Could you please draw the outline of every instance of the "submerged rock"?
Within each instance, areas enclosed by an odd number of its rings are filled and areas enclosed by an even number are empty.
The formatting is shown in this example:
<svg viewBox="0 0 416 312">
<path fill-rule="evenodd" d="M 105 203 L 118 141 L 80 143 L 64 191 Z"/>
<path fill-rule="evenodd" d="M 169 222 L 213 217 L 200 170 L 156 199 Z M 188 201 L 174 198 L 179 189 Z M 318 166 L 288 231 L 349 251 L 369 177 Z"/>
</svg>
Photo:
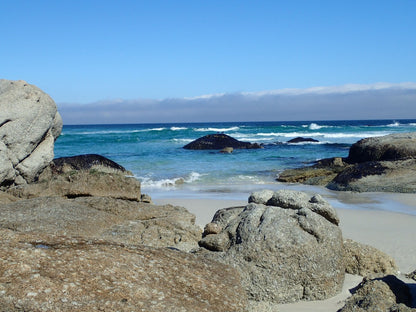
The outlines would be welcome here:
<svg viewBox="0 0 416 312">
<path fill-rule="evenodd" d="M 279 303 L 291 302 L 299 300 L 315 300 L 328 298 L 338 293 L 342 287 L 345 270 L 343 256 L 343 242 L 335 210 L 320 196 L 309 196 L 302 192 L 286 191 L 275 192 L 266 200 L 270 193 L 254 194 L 250 196 L 252 202 L 243 208 L 239 207 L 224 209 L 217 212 L 212 221 L 218 224 L 223 230 L 217 234 L 206 235 L 199 243 L 206 251 L 200 251 L 205 257 L 223 262 L 231 265 L 238 269 L 242 277 L 243 286 L 252 300 Z M 258 197 L 260 203 L 255 202 Z M 262 204 L 267 200 L 267 205 Z"/>
<path fill-rule="evenodd" d="M 287 143 L 299 143 L 310 142 L 314 143 L 319 142 L 318 140 L 311 138 L 297 137 L 293 139 L 287 141 Z"/>
<path fill-rule="evenodd" d="M 54 142 L 61 133 L 62 125 L 62 120 L 57 110 L 55 102 L 45 93 L 35 86 L 29 84 L 22 80 L 14 81 L 0 79 L 0 187 L 6 188 L 11 185 L 18 185 L 33 182 L 53 158 Z"/>
<path fill-rule="evenodd" d="M 252 143 L 239 141 L 225 134 L 210 134 L 193 141 L 183 147 L 183 148 L 187 149 L 196 150 L 220 150 L 225 148 L 242 149 L 255 149 L 262 148 L 262 146 L 256 143 Z"/>
</svg>

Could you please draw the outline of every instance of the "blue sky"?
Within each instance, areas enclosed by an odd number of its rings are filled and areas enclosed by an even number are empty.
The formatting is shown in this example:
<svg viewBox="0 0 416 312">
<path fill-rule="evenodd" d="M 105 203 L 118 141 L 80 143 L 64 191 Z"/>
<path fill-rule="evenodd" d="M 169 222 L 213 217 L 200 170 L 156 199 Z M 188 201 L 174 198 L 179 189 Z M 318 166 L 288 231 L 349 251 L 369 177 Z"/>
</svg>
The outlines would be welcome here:
<svg viewBox="0 0 416 312">
<path fill-rule="evenodd" d="M 193 97 L 208 94 L 248 92 L 322 86 L 339 86 L 352 83 L 357 84 L 416 82 L 416 0 L 378 1 L 317 1 L 215 1 L 158 1 L 84 1 L 29 1 L 15 0 L 0 2 L 0 26 L 2 30 L 0 56 L 0 78 L 15 80 L 22 79 L 43 89 L 58 103 L 86 103 L 117 99 L 159 99 Z"/>
</svg>

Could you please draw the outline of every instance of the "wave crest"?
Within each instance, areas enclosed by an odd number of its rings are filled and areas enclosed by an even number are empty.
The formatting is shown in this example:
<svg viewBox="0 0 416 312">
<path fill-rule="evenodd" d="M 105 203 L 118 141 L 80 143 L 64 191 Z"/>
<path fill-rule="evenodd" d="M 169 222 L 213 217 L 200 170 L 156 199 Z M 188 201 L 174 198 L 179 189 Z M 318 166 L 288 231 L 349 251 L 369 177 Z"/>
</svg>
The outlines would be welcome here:
<svg viewBox="0 0 416 312">
<path fill-rule="evenodd" d="M 146 177 L 137 177 L 137 179 L 141 181 L 141 185 L 146 188 L 155 189 L 164 189 L 169 188 L 167 189 L 175 188 L 183 184 L 188 184 L 199 180 L 202 176 L 203 175 L 197 172 L 192 172 L 187 175 L 187 176 L 183 177 L 165 178 L 166 179 L 153 180 L 152 178 Z"/>
<path fill-rule="evenodd" d="M 212 127 L 204 128 L 195 128 L 194 131 L 201 132 L 223 132 L 232 131 L 236 131 L 240 129 L 240 127 L 236 126 L 235 127 L 223 128 L 216 128 Z"/>
</svg>

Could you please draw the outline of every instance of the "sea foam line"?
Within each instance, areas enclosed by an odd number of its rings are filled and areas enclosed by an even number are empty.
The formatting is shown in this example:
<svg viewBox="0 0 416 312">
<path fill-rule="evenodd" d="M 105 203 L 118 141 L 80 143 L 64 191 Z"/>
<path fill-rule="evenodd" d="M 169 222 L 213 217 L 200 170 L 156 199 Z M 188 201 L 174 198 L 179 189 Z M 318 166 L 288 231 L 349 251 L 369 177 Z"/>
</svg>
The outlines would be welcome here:
<svg viewBox="0 0 416 312">
<path fill-rule="evenodd" d="M 174 138 L 173 141 L 175 142 L 184 143 L 188 143 L 194 141 L 194 139 L 184 139 L 186 138 L 180 139 Z"/>
<path fill-rule="evenodd" d="M 309 128 L 311 130 L 318 130 L 324 128 L 333 128 L 333 126 L 324 125 L 320 125 L 315 123 L 312 123 L 308 125 L 302 125 L 303 128 Z"/>
<path fill-rule="evenodd" d="M 369 132 L 365 133 L 361 132 L 353 133 L 335 133 L 313 132 L 315 133 L 307 132 L 291 132 L 285 133 L 281 132 L 275 133 L 274 132 L 268 133 L 257 133 L 258 136 L 264 136 L 283 137 L 287 138 L 296 137 L 313 137 L 336 138 L 362 138 L 374 136 L 383 136 L 391 133 L 387 131 L 381 131 L 379 132 Z"/>
<path fill-rule="evenodd" d="M 387 127 L 399 127 L 401 124 L 400 123 L 395 121 L 395 122 L 392 123 L 387 125 Z"/>
<path fill-rule="evenodd" d="M 240 127 L 236 126 L 235 127 L 223 128 L 216 128 L 212 127 L 206 128 L 195 128 L 194 131 L 201 132 L 220 132 L 235 131 L 240 129 Z"/>
</svg>

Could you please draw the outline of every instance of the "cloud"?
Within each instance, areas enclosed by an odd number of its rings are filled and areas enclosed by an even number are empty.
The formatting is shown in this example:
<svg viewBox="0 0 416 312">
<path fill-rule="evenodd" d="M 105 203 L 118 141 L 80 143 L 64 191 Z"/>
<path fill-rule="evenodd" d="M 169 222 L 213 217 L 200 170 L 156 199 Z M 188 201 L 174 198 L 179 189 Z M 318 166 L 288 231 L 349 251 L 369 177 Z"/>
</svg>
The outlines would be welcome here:
<svg viewBox="0 0 416 312">
<path fill-rule="evenodd" d="M 257 96 L 272 95 L 288 95 L 321 94 L 331 94 L 335 93 L 340 94 L 363 91 L 370 91 L 386 89 L 416 89 L 416 83 L 410 82 L 400 83 L 396 84 L 380 82 L 381 83 L 367 84 L 348 84 L 340 86 L 330 86 L 316 87 L 301 89 L 283 89 L 267 91 L 255 92 L 244 92 L 241 94 Z"/>
<path fill-rule="evenodd" d="M 284 89 L 267 91 L 217 94 L 207 95 L 190 98 L 177 98 L 158 100 L 147 99 L 125 100 L 120 99 L 103 101 L 87 104 L 58 103 L 58 108 L 63 118 L 65 124 L 134 123 L 160 123 L 234 121 L 279 121 L 304 120 L 370 119 L 407 119 L 416 118 L 416 83 L 409 82 L 400 84 L 380 83 L 365 85 L 353 84 L 329 87 L 318 87 L 303 89 Z"/>
</svg>

